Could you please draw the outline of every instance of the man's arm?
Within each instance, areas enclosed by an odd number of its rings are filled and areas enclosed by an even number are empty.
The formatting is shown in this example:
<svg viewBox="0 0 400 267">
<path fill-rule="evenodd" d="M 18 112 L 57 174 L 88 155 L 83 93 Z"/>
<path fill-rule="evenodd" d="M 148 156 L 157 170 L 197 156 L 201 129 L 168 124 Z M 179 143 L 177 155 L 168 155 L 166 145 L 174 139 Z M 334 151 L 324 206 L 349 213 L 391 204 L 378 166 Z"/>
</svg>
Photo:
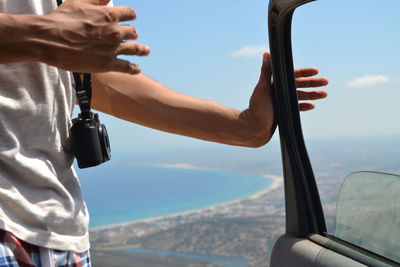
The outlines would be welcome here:
<svg viewBox="0 0 400 267">
<path fill-rule="evenodd" d="M 93 108 L 125 120 L 163 131 L 220 143 L 252 147 L 258 147 L 267 143 L 272 136 L 274 116 L 271 94 L 271 79 L 270 56 L 265 53 L 260 78 L 251 98 L 249 108 L 243 111 L 230 108 L 211 101 L 192 97 L 174 91 L 142 74 L 136 75 L 130 75 L 112 72 L 93 75 L 93 97 L 92 104 Z M 317 69 L 296 69 L 297 87 L 317 87 L 326 85 L 328 81 L 324 78 L 308 78 L 318 73 Z M 326 97 L 327 93 L 323 91 L 302 91 L 299 95 L 299 99 L 309 100 Z M 314 107 L 312 103 L 302 103 L 299 109 L 308 110 Z"/>
<path fill-rule="evenodd" d="M 136 29 L 131 26 L 122 26 L 117 22 L 132 20 L 136 17 L 136 12 L 129 7 L 120 6 L 116 7 L 105 6 L 110 0 L 68 0 L 52 13 L 45 15 L 20 15 L 0 13 L 0 64 L 24 61 L 40 61 L 67 70 L 79 72 L 97 72 L 114 71 L 130 73 L 139 73 L 141 68 L 126 61 L 117 59 L 117 55 L 147 55 L 150 51 L 148 47 L 132 41 L 138 37 Z"/>
</svg>

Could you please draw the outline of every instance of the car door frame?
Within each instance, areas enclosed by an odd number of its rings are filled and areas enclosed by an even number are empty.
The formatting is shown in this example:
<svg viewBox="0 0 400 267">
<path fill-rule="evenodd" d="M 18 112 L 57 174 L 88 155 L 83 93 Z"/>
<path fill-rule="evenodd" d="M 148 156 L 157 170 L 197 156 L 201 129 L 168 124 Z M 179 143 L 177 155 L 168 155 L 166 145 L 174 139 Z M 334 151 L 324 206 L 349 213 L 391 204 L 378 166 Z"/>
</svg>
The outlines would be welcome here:
<svg viewBox="0 0 400 267">
<path fill-rule="evenodd" d="M 271 57 L 275 88 L 273 92 L 274 100 L 275 117 L 279 128 L 282 158 L 284 182 L 285 198 L 286 234 L 279 239 L 273 250 L 271 257 L 271 266 L 291 266 L 284 264 L 289 262 L 284 256 L 294 257 L 294 262 L 302 262 L 302 253 L 306 255 L 308 247 L 315 245 L 319 247 L 319 253 L 303 262 L 313 262 L 314 266 L 329 266 L 329 262 L 343 263 L 347 262 L 347 266 L 358 266 L 357 262 L 368 266 L 398 266 L 398 263 L 339 239 L 328 234 L 321 202 L 312 167 L 308 154 L 302 131 L 294 72 L 291 39 L 291 30 L 293 13 L 297 7 L 316 0 L 270 0 L 268 10 L 268 23 Z M 301 244 L 296 247 L 301 247 L 303 252 L 296 254 L 293 250 L 296 244 Z M 322 254 L 331 256 L 323 258 Z"/>
</svg>

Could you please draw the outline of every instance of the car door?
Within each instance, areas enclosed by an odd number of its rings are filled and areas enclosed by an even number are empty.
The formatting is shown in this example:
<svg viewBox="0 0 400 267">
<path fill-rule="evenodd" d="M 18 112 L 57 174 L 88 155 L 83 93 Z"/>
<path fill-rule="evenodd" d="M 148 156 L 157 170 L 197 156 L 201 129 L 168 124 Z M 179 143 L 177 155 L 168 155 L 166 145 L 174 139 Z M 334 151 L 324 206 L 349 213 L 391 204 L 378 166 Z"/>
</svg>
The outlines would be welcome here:
<svg viewBox="0 0 400 267">
<path fill-rule="evenodd" d="M 335 233 L 328 234 L 323 210 L 313 170 L 304 139 L 298 107 L 298 103 L 294 73 L 291 33 L 293 12 L 296 8 L 314 0 L 270 0 L 268 18 L 270 46 L 275 87 L 274 91 L 276 118 L 279 127 L 284 177 L 286 216 L 286 233 L 276 242 L 271 257 L 271 266 L 399 266 L 399 251 L 400 235 L 398 215 L 399 204 L 396 200 L 400 194 L 400 176 L 392 174 L 373 172 L 357 172 L 348 176 L 342 185 L 337 206 Z M 380 224 L 390 225 L 382 231 L 376 231 Z M 378 202 L 369 194 L 383 195 Z M 386 219 L 369 220 L 373 217 Z M 369 204 L 365 201 L 372 198 Z M 375 209 L 371 208 L 374 204 Z"/>
</svg>

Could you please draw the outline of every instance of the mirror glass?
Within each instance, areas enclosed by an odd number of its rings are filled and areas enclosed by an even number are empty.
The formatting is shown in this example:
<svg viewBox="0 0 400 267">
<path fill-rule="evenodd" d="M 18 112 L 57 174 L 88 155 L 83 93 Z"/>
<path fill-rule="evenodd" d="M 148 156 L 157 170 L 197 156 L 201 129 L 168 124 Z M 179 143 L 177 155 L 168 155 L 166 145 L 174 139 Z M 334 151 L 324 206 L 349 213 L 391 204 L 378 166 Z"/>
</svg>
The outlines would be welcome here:
<svg viewBox="0 0 400 267">
<path fill-rule="evenodd" d="M 344 181 L 340 190 L 336 210 L 335 236 L 349 242 L 377 253 L 393 260 L 400 261 L 400 246 L 399 242 L 400 238 L 400 176 L 382 173 L 372 172 L 357 172 L 348 176 Z"/>
</svg>

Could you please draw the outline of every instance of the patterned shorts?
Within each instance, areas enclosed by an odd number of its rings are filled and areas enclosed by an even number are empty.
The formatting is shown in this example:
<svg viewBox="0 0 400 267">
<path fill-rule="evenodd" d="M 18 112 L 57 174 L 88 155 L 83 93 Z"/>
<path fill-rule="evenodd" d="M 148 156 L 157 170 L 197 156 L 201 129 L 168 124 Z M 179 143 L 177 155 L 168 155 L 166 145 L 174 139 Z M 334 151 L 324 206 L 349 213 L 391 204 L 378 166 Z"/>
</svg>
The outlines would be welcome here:
<svg viewBox="0 0 400 267">
<path fill-rule="evenodd" d="M 67 267 L 90 267 L 91 265 L 89 251 L 81 253 L 45 249 L 25 242 L 19 239 L 12 234 L 6 231 L 0 229 L 0 267 L 39 267 L 44 266 Z M 54 265 L 48 263 L 44 264 L 41 260 L 43 260 L 43 249 L 53 257 L 48 257 L 54 260 Z"/>
</svg>

